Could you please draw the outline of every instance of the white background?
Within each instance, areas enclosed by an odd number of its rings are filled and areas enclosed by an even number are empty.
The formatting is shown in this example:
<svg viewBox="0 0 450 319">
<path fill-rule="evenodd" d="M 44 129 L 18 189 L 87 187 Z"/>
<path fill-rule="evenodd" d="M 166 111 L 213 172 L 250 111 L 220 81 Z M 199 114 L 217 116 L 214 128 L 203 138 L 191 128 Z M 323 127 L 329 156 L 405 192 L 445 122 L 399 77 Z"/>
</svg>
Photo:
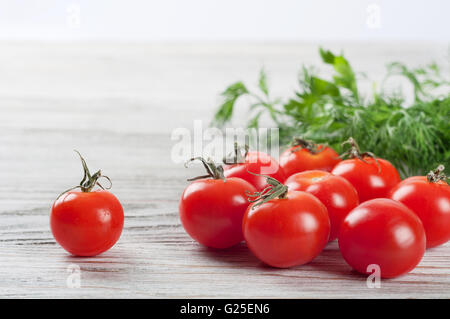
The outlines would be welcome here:
<svg viewBox="0 0 450 319">
<path fill-rule="evenodd" d="M 450 39 L 450 1 L 446 0 L 340 0 L 311 0 L 307 1 L 293 0 L 173 0 L 155 1 L 133 0 L 0 0 L 0 39 L 15 40 L 108 40 L 162 42 L 272 42 L 351 41 L 424 41 L 448 43 Z"/>
</svg>

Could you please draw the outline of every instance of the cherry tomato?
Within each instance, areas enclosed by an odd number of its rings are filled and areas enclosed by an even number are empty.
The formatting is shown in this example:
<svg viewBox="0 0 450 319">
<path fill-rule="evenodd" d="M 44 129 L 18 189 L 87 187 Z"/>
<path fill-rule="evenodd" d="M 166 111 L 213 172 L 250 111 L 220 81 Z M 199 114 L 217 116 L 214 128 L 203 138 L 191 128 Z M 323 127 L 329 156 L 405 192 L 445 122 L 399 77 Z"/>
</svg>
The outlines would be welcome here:
<svg viewBox="0 0 450 319">
<path fill-rule="evenodd" d="M 327 243 L 330 231 L 330 223 L 325 206 L 314 196 L 306 192 L 294 191 L 287 192 L 287 187 L 281 184 L 272 189 L 272 194 L 277 194 L 281 186 L 286 187 L 281 198 L 267 198 L 261 193 L 260 202 L 256 202 L 249 206 L 245 214 L 242 226 L 245 239 L 249 248 L 255 256 L 265 263 L 273 267 L 284 268 L 305 264 L 312 260 L 320 253 Z"/>
<path fill-rule="evenodd" d="M 188 234 L 195 240 L 201 244 L 209 247 L 222 249 L 230 247 L 237 244 L 243 240 L 242 227 L 242 222 L 243 216 L 249 204 L 245 191 L 255 192 L 256 190 L 253 185 L 242 179 L 233 177 L 224 179 L 221 166 L 217 167 L 214 163 L 197 158 L 203 162 L 208 171 L 213 179 L 203 178 L 193 181 L 183 192 L 179 205 L 179 213 L 182 224 Z"/>
<path fill-rule="evenodd" d="M 225 173 L 225 177 L 237 177 L 245 180 L 252 184 L 259 192 L 268 186 L 265 177 L 260 176 L 256 176 L 250 173 L 261 174 L 272 177 L 282 182 L 285 180 L 285 175 L 282 169 L 276 160 L 269 155 L 263 152 L 250 151 L 246 154 L 244 162 L 235 164 L 227 165 L 224 167 Z"/>
<path fill-rule="evenodd" d="M 351 159 L 345 160 L 340 163 L 332 170 L 332 174 L 343 177 L 349 181 L 354 187 L 358 193 L 360 202 L 362 202 L 376 198 L 387 198 L 391 189 L 401 181 L 400 175 L 392 164 L 386 160 L 378 158 L 377 160 L 365 156 L 364 161 L 360 159 Z M 380 168 L 378 166 L 376 161 L 378 161 Z"/>
<path fill-rule="evenodd" d="M 72 189 L 78 188 L 82 191 L 68 191 L 59 196 L 52 206 L 50 217 L 50 224 L 51 230 L 55 239 L 65 250 L 74 255 L 81 256 L 94 256 L 106 251 L 116 243 L 120 236 L 123 228 L 124 220 L 123 208 L 117 198 L 111 193 L 105 190 L 91 191 L 93 187 L 97 185 L 102 187 L 97 180 L 101 177 L 109 178 L 101 175 L 100 170 L 91 176 L 84 159 L 80 156 L 83 166 L 85 172 L 85 176 L 79 186 Z"/>
<path fill-rule="evenodd" d="M 424 255 L 426 243 L 425 231 L 419 218 L 406 206 L 390 199 L 375 199 L 362 203 L 348 214 L 341 226 L 338 241 L 340 250 L 347 263 L 360 273 L 367 274 L 372 273 L 368 265 L 379 265 L 381 278 L 392 278 L 409 272 L 418 264 Z"/>
<path fill-rule="evenodd" d="M 358 193 L 360 203 L 375 198 L 387 198 L 391 189 L 401 181 L 400 175 L 393 165 L 385 159 L 377 158 L 370 152 L 361 153 L 355 141 L 351 138 L 346 143 L 352 144 L 352 148 L 348 152 L 352 158 L 343 161 L 336 165 L 332 171 L 332 174 L 344 177 L 346 179 L 352 184 Z"/>
<path fill-rule="evenodd" d="M 295 138 L 294 145 L 282 153 L 279 160 L 281 166 L 286 176 L 288 177 L 296 173 L 309 170 L 321 170 L 331 172 L 337 163 L 342 162 L 338 154 L 331 148 L 327 146 L 314 144 L 311 142 Z"/>
<path fill-rule="evenodd" d="M 122 206 L 116 197 L 111 192 L 101 190 L 90 192 L 77 192 L 73 191 L 63 194 L 53 205 L 50 218 L 50 224 L 53 235 L 56 240 L 65 250 L 74 255 L 81 256 L 94 256 L 106 251 L 112 247 L 118 240 L 122 232 L 124 221 L 124 216 Z"/>
<path fill-rule="evenodd" d="M 434 247 L 445 243 L 450 240 L 450 186 L 445 182 L 441 180 L 434 182 L 428 180 L 426 176 L 414 176 L 406 179 L 393 188 L 390 195 L 391 198 L 404 204 L 412 210 L 422 221 L 426 234 L 427 248 Z"/>
<path fill-rule="evenodd" d="M 331 224 L 331 228 L 329 242 L 337 238 L 340 226 L 343 220 L 348 213 L 359 204 L 358 194 L 352 185 L 345 179 L 327 172 L 318 170 L 311 170 L 298 173 L 290 176 L 285 183 L 288 186 L 289 190 L 300 191 L 305 191 L 315 196 L 324 204 L 327 209 Z"/>
</svg>

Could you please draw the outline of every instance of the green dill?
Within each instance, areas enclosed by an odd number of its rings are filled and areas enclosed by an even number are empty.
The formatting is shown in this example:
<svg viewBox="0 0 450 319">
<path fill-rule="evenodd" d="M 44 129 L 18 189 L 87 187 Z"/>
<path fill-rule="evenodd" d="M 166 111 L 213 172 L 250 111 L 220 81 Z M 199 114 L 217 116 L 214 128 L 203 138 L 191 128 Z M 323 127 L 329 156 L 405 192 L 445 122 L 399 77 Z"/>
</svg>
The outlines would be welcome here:
<svg viewBox="0 0 450 319">
<path fill-rule="evenodd" d="M 341 144 L 350 137 L 354 138 L 364 151 L 371 151 L 377 156 L 390 160 L 397 168 L 403 177 L 415 175 L 425 175 L 432 168 L 440 164 L 450 167 L 450 82 L 441 74 L 438 66 L 434 63 L 423 67 L 411 69 L 402 63 L 396 62 L 387 65 L 387 72 L 384 83 L 393 76 L 405 77 L 414 87 L 414 103 L 406 108 L 405 98 L 401 94 L 384 92 L 383 88 L 373 91 L 371 99 L 363 99 L 358 90 L 356 74 L 347 59 L 342 55 L 336 55 L 329 51 L 320 49 L 320 55 L 324 63 L 332 66 L 334 73 L 330 80 L 323 78 L 312 68 L 304 66 L 299 74 L 298 82 L 299 87 L 292 97 L 284 99 L 274 99 L 270 96 L 266 73 L 261 70 L 258 81 L 258 92 L 251 92 L 242 81 L 232 84 L 222 93 L 223 101 L 215 115 L 213 123 L 217 125 L 223 125 L 232 119 L 235 103 L 241 96 L 248 96 L 250 101 L 250 114 L 247 127 L 258 128 L 261 115 L 268 114 L 279 131 L 281 145 L 287 145 L 295 135 L 319 143 L 327 143 L 339 153 L 343 151 Z M 434 93 L 437 88 L 447 93 L 441 94 Z"/>
</svg>

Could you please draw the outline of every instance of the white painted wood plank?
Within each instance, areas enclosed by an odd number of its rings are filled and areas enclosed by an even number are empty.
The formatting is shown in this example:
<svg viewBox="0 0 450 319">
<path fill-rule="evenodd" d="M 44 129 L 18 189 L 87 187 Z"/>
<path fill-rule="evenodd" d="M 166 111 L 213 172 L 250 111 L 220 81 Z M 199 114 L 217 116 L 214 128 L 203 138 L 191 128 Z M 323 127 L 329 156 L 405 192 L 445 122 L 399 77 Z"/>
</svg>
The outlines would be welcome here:
<svg viewBox="0 0 450 319">
<path fill-rule="evenodd" d="M 20 44 L 2 43 L 0 51 L 0 297 L 43 297 L 120 298 L 197 297 L 378 298 L 450 297 L 450 244 L 429 250 L 418 267 L 409 274 L 395 279 L 382 281 L 382 289 L 367 289 L 364 277 L 352 271 L 341 257 L 336 243 L 330 244 L 318 258 L 308 265 L 283 270 L 266 267 L 251 255 L 244 244 L 225 251 L 216 251 L 204 248 L 192 241 L 180 226 L 177 209 L 179 196 L 186 185 L 185 178 L 196 174 L 196 168 L 188 170 L 170 160 L 170 131 L 179 126 L 191 128 L 193 119 L 209 120 L 217 103 L 217 93 L 233 80 L 242 79 L 253 83 L 260 66 L 265 65 L 276 93 L 286 95 L 295 87 L 295 75 L 301 63 L 318 63 L 316 45 L 263 45 L 257 46 L 235 45 L 202 45 L 168 46 L 97 44 Z M 116 246 L 105 254 L 92 258 L 71 257 L 53 241 L 48 223 L 49 211 L 54 198 L 63 190 L 79 181 L 81 170 L 74 148 L 83 153 L 92 169 L 100 168 L 113 179 L 113 190 L 124 206 L 126 218 L 124 232 Z M 383 63 L 393 60 L 402 60 L 413 65 L 441 59 L 446 53 L 445 47 L 435 46 L 401 45 L 344 45 L 351 62 L 380 79 Z M 81 288 L 67 288 L 67 266 L 75 264 L 81 268 Z"/>
</svg>

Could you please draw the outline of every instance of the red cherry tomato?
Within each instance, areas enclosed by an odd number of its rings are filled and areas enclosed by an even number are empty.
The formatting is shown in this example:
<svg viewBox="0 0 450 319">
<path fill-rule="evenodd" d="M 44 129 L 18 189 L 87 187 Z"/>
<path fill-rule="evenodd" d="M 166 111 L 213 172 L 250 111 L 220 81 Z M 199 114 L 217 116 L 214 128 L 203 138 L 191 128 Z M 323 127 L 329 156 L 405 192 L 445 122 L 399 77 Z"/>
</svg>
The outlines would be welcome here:
<svg viewBox="0 0 450 319">
<path fill-rule="evenodd" d="M 360 203 L 375 198 L 387 198 L 391 189 L 401 181 L 400 175 L 393 165 L 388 161 L 380 158 L 376 158 L 373 154 L 369 152 L 361 153 L 359 147 L 353 138 L 349 138 L 344 144 L 350 144 L 351 148 L 346 152 L 351 158 L 343 161 L 336 165 L 332 171 L 332 174 L 344 177 L 354 186 L 358 194 Z"/>
<path fill-rule="evenodd" d="M 354 187 L 358 193 L 360 202 L 362 202 L 376 198 L 387 198 L 391 189 L 401 181 L 400 175 L 392 164 L 386 160 L 379 158 L 375 159 L 370 157 L 363 157 L 364 161 L 358 158 L 348 159 L 336 165 L 332 172 L 332 174 L 343 177 L 349 181 Z"/>
<path fill-rule="evenodd" d="M 80 155 L 85 173 L 85 175 L 79 186 L 73 188 L 80 188 L 82 191 L 68 191 L 59 196 L 52 206 L 50 217 L 50 225 L 53 235 L 56 240 L 65 250 L 74 255 L 81 256 L 94 256 L 106 251 L 116 243 L 120 236 L 123 228 L 124 220 L 123 208 L 117 198 L 111 193 L 105 190 L 90 191 L 97 185 L 101 186 L 98 181 L 101 177 L 109 178 L 101 175 L 100 170 L 91 176 L 85 161 Z"/>
<path fill-rule="evenodd" d="M 427 248 L 434 247 L 445 243 L 450 240 L 450 186 L 443 181 L 429 182 L 426 176 L 417 176 L 408 178 L 400 183 L 392 189 L 390 197 L 404 204 L 412 210 L 422 221 L 426 234 L 427 244 Z"/>
<path fill-rule="evenodd" d="M 301 140 L 302 145 L 295 145 L 283 152 L 279 159 L 280 165 L 283 169 L 284 173 L 288 177 L 296 173 L 309 170 L 321 170 L 330 172 L 334 168 L 337 163 L 342 162 L 338 154 L 330 147 L 322 145 L 316 145 L 308 141 L 296 139 L 297 143 Z"/>
<path fill-rule="evenodd" d="M 239 178 L 229 178 L 223 179 L 221 173 L 213 162 L 203 162 L 208 166 L 213 174 L 213 179 L 202 178 L 191 183 L 183 192 L 179 205 L 179 213 L 182 224 L 188 234 L 195 240 L 201 244 L 209 247 L 222 249 L 230 247 L 237 244 L 243 240 L 242 227 L 242 222 L 243 216 L 249 204 L 245 191 L 254 192 L 257 190 L 251 184 L 244 180 Z"/>
<path fill-rule="evenodd" d="M 259 192 L 268 186 L 265 177 L 260 176 L 256 176 L 250 173 L 266 175 L 274 178 L 281 182 L 285 181 L 285 175 L 282 169 L 276 160 L 266 153 L 251 151 L 246 154 L 244 163 L 233 164 L 225 166 L 225 177 L 237 177 L 245 180 L 254 186 Z"/>
<path fill-rule="evenodd" d="M 307 263 L 316 257 L 322 250 L 327 243 L 330 231 L 330 223 L 325 206 L 315 197 L 309 193 L 296 191 L 288 192 L 285 185 L 279 184 L 270 191 L 275 195 L 284 186 L 282 198 L 272 198 L 261 195 L 260 201 L 249 206 L 245 214 L 242 226 L 245 239 L 249 248 L 255 256 L 265 263 L 274 267 L 285 268 Z"/>
<path fill-rule="evenodd" d="M 124 220 L 124 216 L 122 206 L 116 197 L 111 192 L 101 190 L 90 192 L 75 192 L 73 191 L 63 194 L 53 205 L 50 218 L 50 224 L 53 235 L 56 240 L 65 250 L 74 255 L 81 256 L 94 256 L 106 251 L 116 243 L 120 236 L 123 228 Z"/>
<path fill-rule="evenodd" d="M 363 203 L 350 212 L 342 223 L 338 239 L 339 247 L 344 258 L 349 265 L 359 272 L 365 274 L 373 273 L 368 269 L 368 265 L 378 265 L 380 269 L 380 275 L 384 278 L 392 278 L 409 272 L 418 264 L 424 255 L 426 243 L 425 232 L 420 219 L 406 206 L 390 199 L 374 199 Z"/>
<path fill-rule="evenodd" d="M 311 170 L 298 173 L 290 176 L 285 183 L 288 186 L 289 190 L 300 191 L 305 191 L 315 196 L 324 204 L 327 209 L 331 224 L 331 228 L 329 242 L 337 238 L 340 226 L 343 220 L 349 212 L 359 204 L 358 194 L 352 185 L 345 179 L 327 172 L 318 170 Z"/>
</svg>

